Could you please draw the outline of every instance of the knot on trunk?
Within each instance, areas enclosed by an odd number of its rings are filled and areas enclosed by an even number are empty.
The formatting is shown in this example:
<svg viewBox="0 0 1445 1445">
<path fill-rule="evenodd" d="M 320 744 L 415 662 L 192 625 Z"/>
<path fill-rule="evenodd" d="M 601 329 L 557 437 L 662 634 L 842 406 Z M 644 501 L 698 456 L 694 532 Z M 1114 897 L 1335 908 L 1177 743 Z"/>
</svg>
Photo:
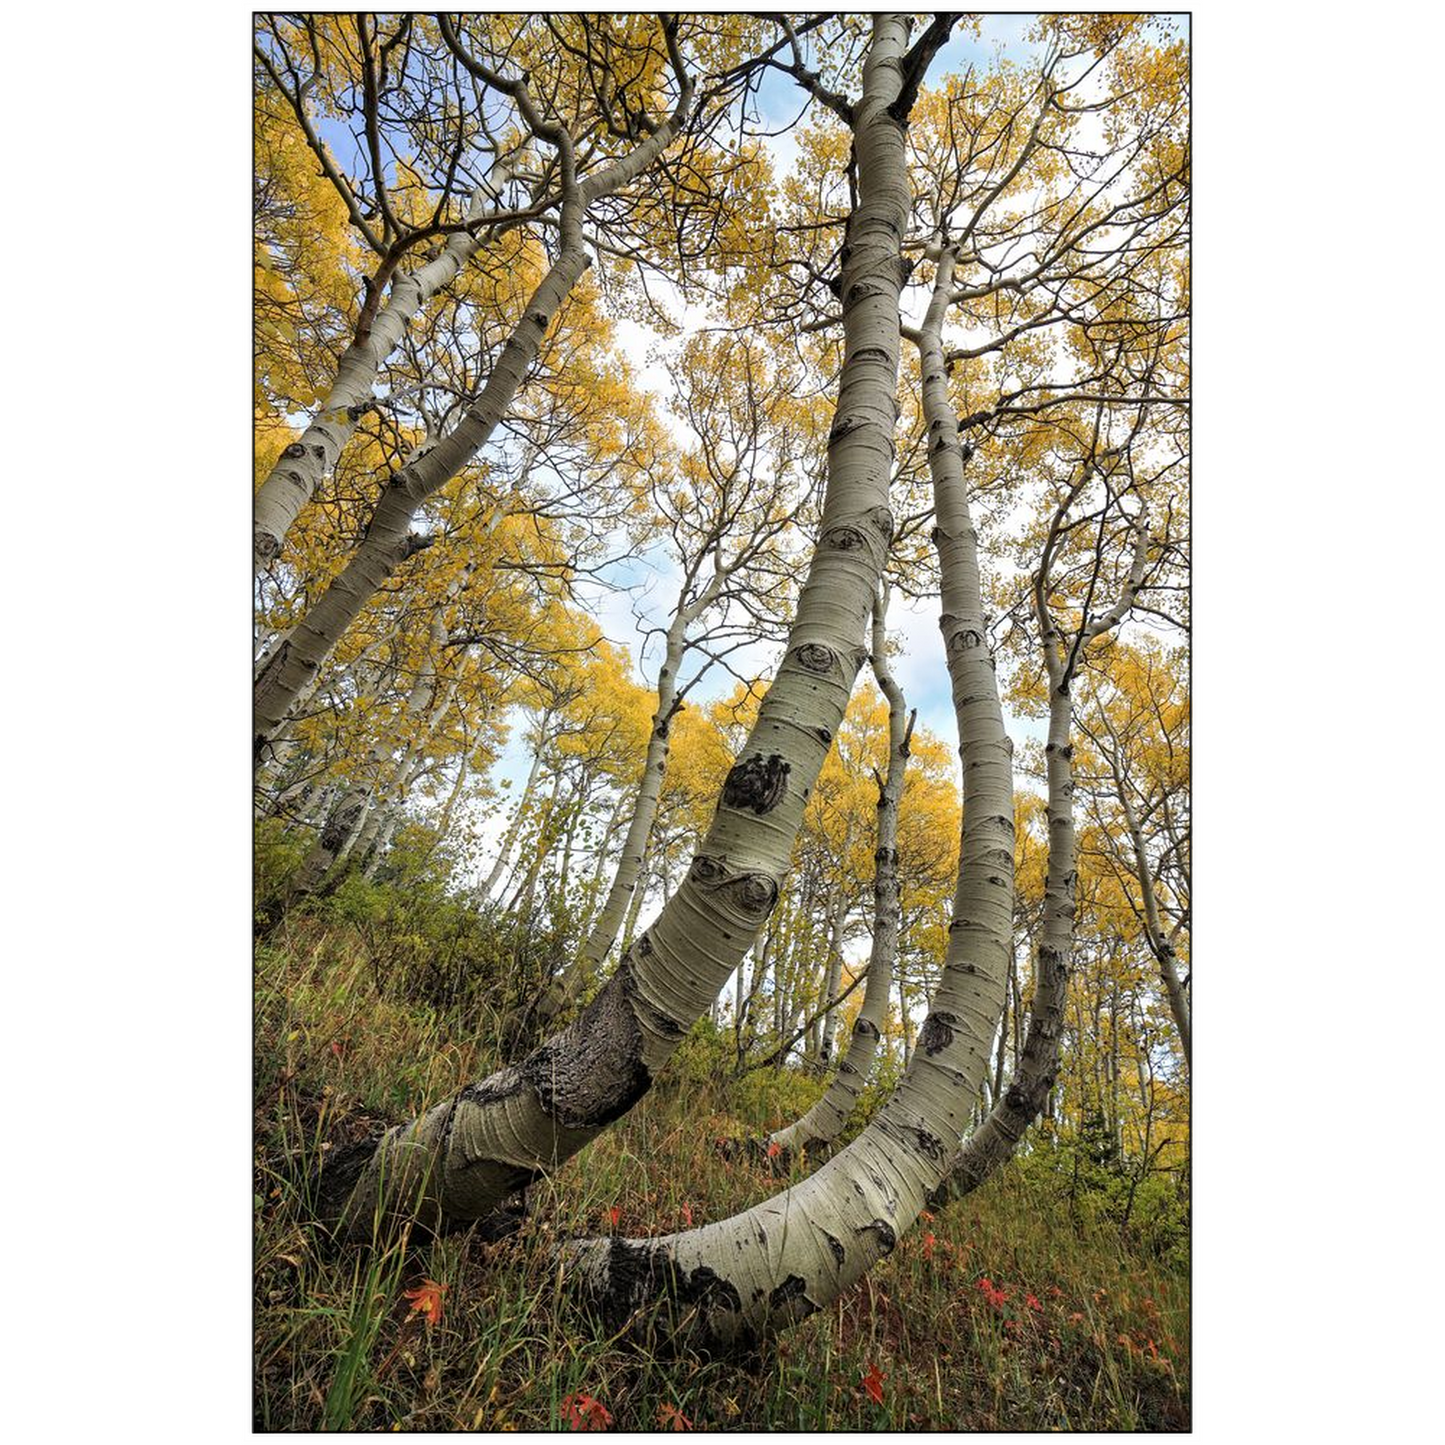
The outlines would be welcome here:
<svg viewBox="0 0 1445 1445">
<path fill-rule="evenodd" d="M 793 659 L 798 666 L 806 671 L 821 675 L 834 671 L 836 667 L 837 657 L 833 650 L 825 644 L 817 642 L 808 642 L 799 646 L 793 653 Z"/>
<path fill-rule="evenodd" d="M 823 534 L 820 540 L 820 545 L 839 551 L 853 551 L 866 547 L 866 540 L 862 532 L 857 528 L 846 524 L 833 527 Z"/>
<path fill-rule="evenodd" d="M 867 521 L 880 535 L 885 545 L 891 542 L 894 531 L 894 520 L 891 512 L 887 506 L 879 505 L 869 509 L 865 514 Z"/>
<path fill-rule="evenodd" d="M 885 1255 L 891 1253 L 896 1246 L 897 1239 L 896 1232 L 891 1224 L 882 1219 L 875 1219 L 868 1224 L 857 1229 L 857 1234 L 864 1234 L 873 1233 L 877 1235 L 880 1246 L 880 1254 Z"/>
<path fill-rule="evenodd" d="M 698 854 L 689 871 L 689 880 L 752 922 L 758 922 L 770 912 L 778 897 L 778 883 L 772 878 L 760 872 L 734 873 L 723 860 Z"/>
<path fill-rule="evenodd" d="M 936 1055 L 952 1043 L 954 1036 L 954 1029 L 959 1021 L 954 1015 L 942 1012 L 928 1014 L 919 1034 L 917 1042 L 927 1056 Z"/>
<path fill-rule="evenodd" d="M 775 753 L 766 757 L 760 755 L 738 763 L 729 771 L 724 786 L 722 800 L 725 806 L 739 809 L 748 808 L 760 816 L 765 815 L 781 802 L 786 793 L 786 784 L 791 765 Z"/>
</svg>

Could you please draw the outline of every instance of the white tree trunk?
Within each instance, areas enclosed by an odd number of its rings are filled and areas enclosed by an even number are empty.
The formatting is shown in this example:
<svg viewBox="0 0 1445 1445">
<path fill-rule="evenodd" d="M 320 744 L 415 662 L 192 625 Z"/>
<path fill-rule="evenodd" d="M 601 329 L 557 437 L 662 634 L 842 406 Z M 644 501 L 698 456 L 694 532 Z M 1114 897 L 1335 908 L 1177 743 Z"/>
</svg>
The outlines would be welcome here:
<svg viewBox="0 0 1445 1445">
<path fill-rule="evenodd" d="M 643 860 L 657 812 L 668 751 L 668 733 L 675 708 L 678 673 L 685 649 L 684 624 L 680 614 L 669 629 L 665 654 L 659 677 L 658 700 L 648 741 L 643 774 L 616 873 L 604 906 L 579 954 L 581 972 L 590 976 L 605 959 L 627 914 L 628 907 L 638 883 Z"/>
<path fill-rule="evenodd" d="M 889 704 L 890 745 L 886 779 L 880 787 L 875 854 L 873 933 L 864 1001 L 836 1075 L 822 1097 L 795 1123 L 770 1135 L 769 1144 L 777 1144 L 783 1155 L 816 1150 L 832 1143 L 846 1124 L 869 1077 L 877 1054 L 891 990 L 899 924 L 899 887 L 897 843 L 898 816 L 909 749 L 911 721 L 905 718 L 904 695 L 886 666 L 886 601 L 882 601 L 874 613 L 872 667 Z"/>
<path fill-rule="evenodd" d="M 1128 581 L 1114 606 L 1096 618 L 1083 618 L 1077 646 L 1068 648 L 1048 605 L 1049 551 L 1064 513 L 1058 512 L 1034 587 L 1035 606 L 1049 681 L 1050 715 L 1046 754 L 1049 844 L 1044 907 L 1028 1028 L 1015 1077 L 964 1146 L 945 1185 L 934 1194 L 935 1206 L 970 1193 L 1012 1156 L 1030 1124 L 1044 1108 L 1056 1077 L 1073 941 L 1077 877 L 1073 803 L 1071 687 L 1082 645 L 1110 631 L 1126 615 L 1143 577 L 1147 538 L 1142 516 L 1137 520 L 1135 553 Z"/>
<path fill-rule="evenodd" d="M 288 906 L 319 891 L 327 879 L 346 858 L 363 827 L 371 805 L 370 792 L 358 785 L 350 787 L 327 820 L 289 885 L 287 902 Z"/>
<path fill-rule="evenodd" d="M 954 916 L 942 979 L 908 1070 L 895 1093 L 863 1134 L 800 1184 L 739 1215 L 694 1231 L 650 1241 L 587 1241 L 566 1252 L 590 1290 L 615 1317 L 666 1297 L 689 1328 L 707 1340 L 729 1345 L 790 1324 L 828 1305 L 894 1246 L 946 1172 L 986 1073 L 1006 981 L 1012 905 L 1013 824 L 1011 751 L 995 696 L 993 709 L 975 707 L 974 690 L 992 686 L 992 665 L 981 631 L 971 643 L 959 643 L 960 630 L 971 620 L 952 613 L 944 623 L 964 760 L 964 819 Z M 892 144 L 902 164 L 902 134 L 882 117 L 896 94 L 906 21 L 900 16 L 877 16 L 856 120 L 861 215 L 868 204 L 870 168 L 887 162 Z"/>
<path fill-rule="evenodd" d="M 678 133 L 691 103 L 691 89 L 685 87 L 677 110 L 630 153 L 582 182 L 564 183 L 560 249 L 499 356 L 483 390 L 445 439 L 413 457 L 392 477 L 373 514 L 365 538 L 348 563 L 277 650 L 257 680 L 254 692 L 255 754 L 260 761 L 268 743 L 348 627 L 391 574 L 426 541 L 410 534 L 411 521 L 420 505 L 453 478 L 488 441 L 538 355 L 548 326 L 590 263 L 583 241 L 583 217 L 590 202 L 629 183 L 665 150 Z"/>
<path fill-rule="evenodd" d="M 781 664 L 741 756 L 726 780 L 716 815 L 686 877 L 578 1019 L 524 1058 L 386 1136 L 369 1156 L 333 1165 L 330 1198 L 342 1200 L 346 1228 L 367 1235 L 377 1215 L 464 1221 L 481 1217 L 521 1186 L 555 1168 L 635 1104 L 731 975 L 777 901 L 806 805 L 866 654 L 863 638 L 893 529 L 887 490 L 895 457 L 900 292 L 905 272 L 900 249 L 910 209 L 903 127 L 887 108 L 900 95 L 907 20 L 897 15 L 876 20 L 857 124 L 858 206 L 850 222 L 840 288 L 845 342 L 838 405 L 829 438 L 827 488 L 819 534 Z"/>
<path fill-rule="evenodd" d="M 458 232 L 449 237 L 439 256 L 415 271 L 401 274 L 393 280 L 387 300 L 374 317 L 368 333 L 356 336 L 340 359 L 334 381 L 313 422 L 284 451 L 254 497 L 254 547 L 256 564 L 263 565 L 279 553 L 285 534 L 335 464 L 372 397 L 373 387 L 383 364 L 401 340 L 413 316 L 461 271 L 482 244 L 481 225 L 474 233 Z M 498 162 L 472 196 L 466 219 L 480 222 L 489 203 L 495 203 L 511 171 L 511 161 Z"/>
</svg>

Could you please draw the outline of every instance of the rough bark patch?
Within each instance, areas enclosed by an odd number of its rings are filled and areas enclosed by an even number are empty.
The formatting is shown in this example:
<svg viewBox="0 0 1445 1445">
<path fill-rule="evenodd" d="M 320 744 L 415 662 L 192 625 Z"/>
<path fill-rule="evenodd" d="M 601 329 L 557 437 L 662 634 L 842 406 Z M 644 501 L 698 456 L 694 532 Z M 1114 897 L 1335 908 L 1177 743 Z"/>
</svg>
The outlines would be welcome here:
<svg viewBox="0 0 1445 1445">
<path fill-rule="evenodd" d="M 375 1153 L 386 1131 L 382 1131 L 336 1150 L 325 1159 L 317 1183 L 317 1212 L 320 1219 L 329 1223 L 338 1220 L 350 1199 L 356 1184 Z"/>
<path fill-rule="evenodd" d="M 818 1311 L 819 1306 L 808 1297 L 806 1281 L 800 1276 L 793 1274 L 772 1290 L 769 1296 L 769 1316 L 782 1316 L 781 1320 L 772 1323 L 793 1324 Z"/>
<path fill-rule="evenodd" d="M 760 755 L 737 763 L 730 771 L 724 784 L 723 801 L 726 806 L 738 809 L 748 808 L 761 817 L 779 805 L 785 795 L 790 764 L 777 754 L 765 756 Z"/>
<path fill-rule="evenodd" d="M 917 1042 L 927 1056 L 934 1056 L 950 1045 L 954 1036 L 954 1026 L 959 1022 L 954 1015 L 942 1012 L 929 1013 L 920 1031 Z"/>
<path fill-rule="evenodd" d="M 860 1234 L 865 1234 L 871 1232 L 877 1234 L 880 1242 L 881 1253 L 885 1255 L 891 1253 L 896 1246 L 897 1238 L 895 1229 L 886 1221 L 881 1219 L 875 1219 L 868 1224 L 859 1228 L 856 1232 Z"/>
<path fill-rule="evenodd" d="M 562 1128 L 599 1129 L 623 1116 L 650 1089 L 652 1078 L 642 1059 L 643 1035 L 630 1001 L 637 989 L 629 966 L 625 961 L 580 1017 L 554 1038 L 546 1042 L 520 1065 L 518 1073 L 534 1090 L 545 1113 Z"/>
<path fill-rule="evenodd" d="M 485 1081 L 464 1087 L 458 1096 L 457 1104 L 472 1104 L 482 1106 L 502 1101 L 515 1095 L 523 1089 L 527 1082 L 517 1068 L 508 1065 Z"/>
<path fill-rule="evenodd" d="M 695 1312 L 691 1333 L 696 1342 L 704 1344 L 733 1333 L 732 1328 L 717 1332 L 711 1323 L 715 1315 L 726 1316 L 734 1326 L 742 1310 L 741 1296 L 735 1286 L 704 1264 L 690 1271 L 681 1271 L 666 1251 L 642 1242 L 614 1239 L 609 1246 L 606 1284 L 594 1301 L 610 1329 L 621 1329 L 637 1312 L 649 1313 L 649 1307 L 672 1306 L 679 1317 Z"/>
<path fill-rule="evenodd" d="M 454 1219 L 445 1215 L 438 1232 L 445 1235 L 473 1228 L 475 1239 L 485 1243 L 494 1243 L 518 1233 L 528 1217 L 528 1200 L 526 1191 L 522 1190 L 506 1199 L 491 1213 L 477 1220 Z"/>
</svg>

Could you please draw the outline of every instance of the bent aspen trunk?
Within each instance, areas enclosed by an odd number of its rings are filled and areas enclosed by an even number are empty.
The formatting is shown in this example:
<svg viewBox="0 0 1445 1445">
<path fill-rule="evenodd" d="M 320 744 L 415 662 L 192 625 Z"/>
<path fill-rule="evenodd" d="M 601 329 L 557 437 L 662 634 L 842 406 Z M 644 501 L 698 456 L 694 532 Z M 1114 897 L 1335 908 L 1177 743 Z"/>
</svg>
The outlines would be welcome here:
<svg viewBox="0 0 1445 1445">
<path fill-rule="evenodd" d="M 526 1057 L 385 1136 L 368 1159 L 353 1158 L 328 1193 L 343 1200 L 343 1228 L 366 1237 L 377 1223 L 413 1213 L 428 1223 L 479 1219 L 515 1190 L 555 1168 L 633 1106 L 730 977 L 776 903 L 806 805 L 866 654 L 863 638 L 893 531 L 887 489 L 894 461 L 903 236 L 909 205 L 903 129 L 887 108 L 899 95 L 907 20 L 897 15 L 877 20 L 857 128 L 858 204 L 850 220 L 841 285 L 845 342 L 838 403 L 829 438 L 826 494 L 817 539 L 781 663 L 742 753 L 725 781 L 715 818 L 684 880 L 577 1019 Z"/>
<path fill-rule="evenodd" d="M 968 1194 L 1011 1158 L 1031 1123 L 1044 1109 L 1057 1073 L 1073 941 L 1077 880 L 1073 798 L 1071 686 L 1081 646 L 1114 628 L 1129 609 L 1143 576 L 1147 538 L 1142 516 L 1136 523 L 1136 545 L 1130 575 L 1118 602 L 1095 620 L 1083 619 L 1078 645 L 1068 649 L 1047 603 L 1050 538 L 1034 587 L 1035 606 L 1049 681 L 1050 714 L 1046 756 L 1049 844 L 1044 907 L 1029 1024 L 1015 1077 L 962 1149 L 945 1185 L 934 1193 L 935 1207 Z M 1055 532 L 1063 517 L 1062 510 L 1055 518 Z"/>
<path fill-rule="evenodd" d="M 986 645 L 949 648 L 964 760 L 964 821 L 952 927 L 940 986 L 901 1085 L 864 1133 L 800 1184 L 729 1220 L 658 1240 L 585 1241 L 564 1251 L 589 1291 L 614 1318 L 663 1301 L 675 1305 L 678 1321 L 710 1343 L 730 1346 L 789 1325 L 828 1305 L 894 1246 L 944 1176 L 987 1070 L 1006 979 L 1012 906 L 1012 752 L 996 705 L 992 716 L 973 705 L 972 691 L 992 669 Z M 901 16 L 876 16 L 858 117 L 859 177 L 867 175 L 869 106 L 881 77 L 896 71 L 907 24 Z M 944 625 L 951 643 L 957 618 Z"/>
</svg>

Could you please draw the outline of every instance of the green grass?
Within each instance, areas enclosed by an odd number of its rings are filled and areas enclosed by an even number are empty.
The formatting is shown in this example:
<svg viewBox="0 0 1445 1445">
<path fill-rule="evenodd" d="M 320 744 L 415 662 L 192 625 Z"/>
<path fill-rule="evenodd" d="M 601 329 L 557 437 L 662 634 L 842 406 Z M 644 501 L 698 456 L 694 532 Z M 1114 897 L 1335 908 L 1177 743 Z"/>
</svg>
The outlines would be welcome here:
<svg viewBox="0 0 1445 1445">
<path fill-rule="evenodd" d="M 1189 1264 L 1177 1245 L 1161 1258 L 1070 1204 L 1056 1172 L 1015 1162 L 975 1195 L 923 1222 L 852 1292 L 746 1361 L 665 1356 L 614 1337 L 582 1308 L 557 1270 L 551 1246 L 559 1237 L 613 1232 L 637 1236 L 718 1220 L 787 1185 L 742 1159 L 724 1159 L 716 1140 L 784 1121 L 807 1090 L 791 1077 L 776 1082 L 777 1114 L 766 1118 L 770 1075 L 737 1087 L 682 1050 L 672 1073 L 631 1113 L 535 1190 L 522 1232 L 492 1245 L 467 1234 L 379 1253 L 330 1249 L 311 1221 L 315 1170 L 322 1157 L 382 1120 L 406 1116 L 495 1064 L 485 1039 L 454 1036 L 444 1015 L 377 996 L 371 972 L 344 933 L 310 925 L 284 930 L 257 968 L 255 1422 L 262 1430 L 563 1429 L 579 1395 L 598 1400 L 615 1428 L 655 1430 L 676 1410 L 697 1429 L 1161 1430 L 1189 1428 Z M 445 1286 L 443 1318 L 429 1326 L 403 1296 L 427 1278 Z M 862 1386 L 870 1368 L 882 1373 L 881 1405 Z"/>
</svg>

